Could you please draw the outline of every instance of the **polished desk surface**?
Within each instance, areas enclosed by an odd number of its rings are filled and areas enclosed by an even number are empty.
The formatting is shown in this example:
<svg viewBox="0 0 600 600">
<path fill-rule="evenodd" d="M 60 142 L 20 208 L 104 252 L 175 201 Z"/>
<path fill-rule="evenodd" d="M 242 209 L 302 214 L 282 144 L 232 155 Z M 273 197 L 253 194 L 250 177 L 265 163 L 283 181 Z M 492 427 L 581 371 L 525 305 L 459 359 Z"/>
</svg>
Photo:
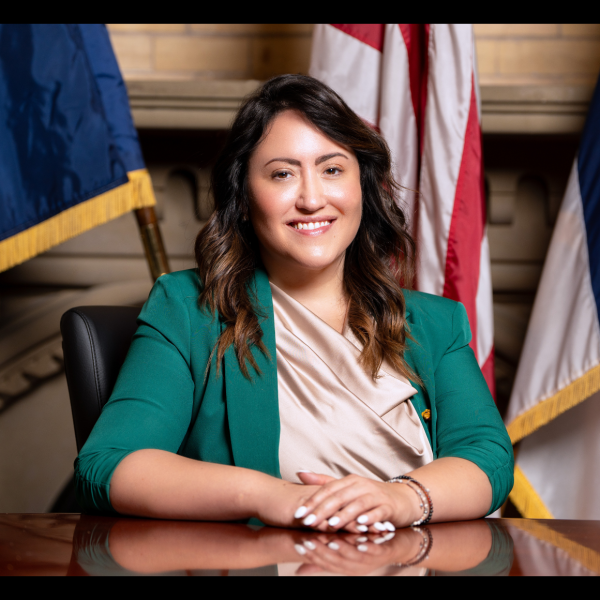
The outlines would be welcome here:
<svg viewBox="0 0 600 600">
<path fill-rule="evenodd" d="M 433 524 L 425 528 L 397 530 L 394 536 L 384 541 L 380 535 L 369 535 L 366 542 L 353 534 L 329 534 L 224 523 L 169 521 L 129 518 L 99 517 L 75 514 L 0 514 L 0 575 L 142 575 L 157 574 L 180 575 L 429 575 L 600 575 L 600 521 L 501 519 L 483 519 L 469 522 Z M 401 566 L 424 554 L 422 549 L 428 550 L 426 557 L 416 565 Z"/>
</svg>

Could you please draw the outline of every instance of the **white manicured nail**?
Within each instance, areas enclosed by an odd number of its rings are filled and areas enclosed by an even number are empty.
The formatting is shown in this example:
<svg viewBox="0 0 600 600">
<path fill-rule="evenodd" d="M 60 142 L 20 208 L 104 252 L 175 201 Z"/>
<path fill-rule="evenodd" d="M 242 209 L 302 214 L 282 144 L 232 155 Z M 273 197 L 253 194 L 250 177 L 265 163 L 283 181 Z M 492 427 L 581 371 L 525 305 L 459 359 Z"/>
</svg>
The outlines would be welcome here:
<svg viewBox="0 0 600 600">
<path fill-rule="evenodd" d="M 333 527 L 333 526 L 337 525 L 340 521 L 340 518 L 336 516 L 334 516 L 328 520 L 328 524 Z"/>
<path fill-rule="evenodd" d="M 303 524 L 307 526 L 309 526 L 313 524 L 316 520 L 317 519 L 316 515 L 312 514 L 308 515 L 303 521 Z"/>
<path fill-rule="evenodd" d="M 360 543 L 369 541 L 368 540 L 368 538 L 364 536 L 359 536 L 356 541 Z"/>
<path fill-rule="evenodd" d="M 357 527 L 358 531 L 362 532 L 366 532 L 368 531 L 368 527 L 364 525 L 358 525 Z"/>
<path fill-rule="evenodd" d="M 362 552 L 365 552 L 369 549 L 368 548 L 366 545 L 362 544 L 358 546 L 357 545 L 357 549 Z"/>
<path fill-rule="evenodd" d="M 373 524 L 376 529 L 380 531 L 385 531 L 387 530 L 384 524 L 380 522 L 376 522 Z"/>
<path fill-rule="evenodd" d="M 368 520 L 368 516 L 366 515 L 362 515 L 357 518 L 357 522 L 361 524 L 363 524 L 367 522 Z"/>
<path fill-rule="evenodd" d="M 302 506 L 298 508 L 294 515 L 294 518 L 299 518 L 303 517 L 306 513 L 307 512 L 307 508 L 304 506 Z"/>
<path fill-rule="evenodd" d="M 380 544 L 386 542 L 387 540 L 386 536 L 381 536 L 383 537 L 376 538 L 374 541 L 375 544 Z"/>
<path fill-rule="evenodd" d="M 297 553 L 301 555 L 305 555 L 306 554 L 306 550 L 303 546 L 299 544 L 295 544 L 294 547 Z"/>
<path fill-rule="evenodd" d="M 313 471 L 309 470 L 301 469 L 296 472 L 298 473 L 313 473 Z"/>
<path fill-rule="evenodd" d="M 383 536 L 383 540 L 384 539 L 387 541 L 391 539 L 395 536 L 395 534 L 394 532 L 390 532 Z"/>
<path fill-rule="evenodd" d="M 330 542 L 328 545 L 329 548 L 333 550 L 339 550 L 339 546 L 338 544 L 334 542 Z"/>
<path fill-rule="evenodd" d="M 395 527 L 391 522 L 387 521 L 386 520 L 383 524 L 387 530 L 391 532 L 395 531 Z"/>
<path fill-rule="evenodd" d="M 316 547 L 316 545 L 312 542 L 307 540 L 303 542 L 304 546 L 310 550 L 314 550 Z"/>
</svg>

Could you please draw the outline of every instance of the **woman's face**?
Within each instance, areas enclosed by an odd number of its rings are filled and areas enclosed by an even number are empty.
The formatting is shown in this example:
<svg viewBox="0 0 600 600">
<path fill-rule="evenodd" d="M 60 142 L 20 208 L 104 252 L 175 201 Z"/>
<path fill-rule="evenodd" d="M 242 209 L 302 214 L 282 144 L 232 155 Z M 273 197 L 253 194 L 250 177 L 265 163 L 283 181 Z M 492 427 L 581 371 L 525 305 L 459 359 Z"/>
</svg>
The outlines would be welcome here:
<svg viewBox="0 0 600 600">
<path fill-rule="evenodd" d="M 250 192 L 250 219 L 259 242 L 262 260 L 271 277 L 287 280 L 291 277 L 307 275 L 307 271 L 324 271 L 329 269 L 335 272 L 342 268 L 345 251 L 356 235 L 361 221 L 362 200 L 359 164 L 353 151 L 328 138 L 299 112 L 288 109 L 273 120 L 267 134 L 252 154 L 249 163 L 248 181 Z"/>
</svg>

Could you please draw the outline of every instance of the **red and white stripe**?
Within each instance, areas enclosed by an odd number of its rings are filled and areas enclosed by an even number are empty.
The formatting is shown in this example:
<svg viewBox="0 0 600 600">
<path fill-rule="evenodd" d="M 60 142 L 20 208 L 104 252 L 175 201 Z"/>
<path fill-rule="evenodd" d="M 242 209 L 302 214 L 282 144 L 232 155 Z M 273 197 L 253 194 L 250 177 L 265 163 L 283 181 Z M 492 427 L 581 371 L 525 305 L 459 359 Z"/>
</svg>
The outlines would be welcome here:
<svg viewBox="0 0 600 600">
<path fill-rule="evenodd" d="M 485 225 L 485 207 L 481 137 L 481 116 L 473 33 L 471 25 L 417 24 L 343 24 L 315 26 L 310 74 L 327 84 L 340 94 L 353 110 L 383 135 L 391 149 L 396 180 L 406 188 L 419 190 L 419 196 L 408 193 L 404 200 L 418 248 L 417 289 L 457 300 L 465 304 L 473 335 L 471 345 L 491 391 L 495 394 L 493 366 L 493 326 L 492 295 L 489 250 Z"/>
</svg>

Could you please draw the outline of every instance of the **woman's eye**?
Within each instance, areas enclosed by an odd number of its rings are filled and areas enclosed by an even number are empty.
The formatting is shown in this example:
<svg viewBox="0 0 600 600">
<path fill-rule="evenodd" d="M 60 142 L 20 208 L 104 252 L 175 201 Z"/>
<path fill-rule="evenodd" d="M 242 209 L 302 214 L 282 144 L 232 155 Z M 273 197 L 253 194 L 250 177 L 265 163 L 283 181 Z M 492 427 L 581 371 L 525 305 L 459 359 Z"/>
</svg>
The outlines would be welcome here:
<svg viewBox="0 0 600 600">
<path fill-rule="evenodd" d="M 287 178 L 292 175 L 288 172 L 286 171 L 282 171 L 280 172 L 276 172 L 273 176 L 274 178 L 281 179 L 287 179 Z"/>
<path fill-rule="evenodd" d="M 331 167 L 327 169 L 326 169 L 325 173 L 329 175 L 336 175 L 341 172 L 341 169 L 337 167 Z"/>
</svg>

